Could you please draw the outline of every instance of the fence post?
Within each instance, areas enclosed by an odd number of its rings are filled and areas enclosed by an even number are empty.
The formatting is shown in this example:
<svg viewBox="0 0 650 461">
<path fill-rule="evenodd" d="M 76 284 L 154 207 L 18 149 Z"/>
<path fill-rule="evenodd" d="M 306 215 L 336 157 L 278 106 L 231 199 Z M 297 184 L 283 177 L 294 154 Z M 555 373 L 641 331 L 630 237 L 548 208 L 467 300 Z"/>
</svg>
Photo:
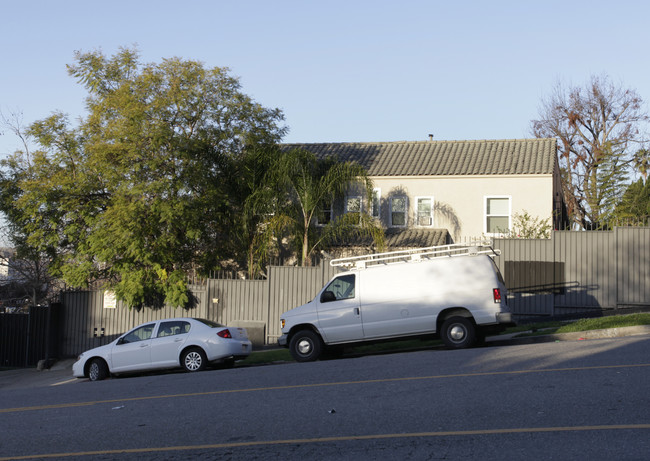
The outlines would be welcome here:
<svg viewBox="0 0 650 461">
<path fill-rule="evenodd" d="M 26 338 L 26 343 L 25 358 L 24 367 L 28 367 L 29 365 L 29 357 L 31 338 L 31 332 L 30 334 L 31 327 L 31 323 L 33 312 L 34 307 L 32 306 L 31 306 L 28 311 L 27 331 Z"/>
<path fill-rule="evenodd" d="M 614 229 L 614 238 L 615 256 L 614 254 L 615 260 L 614 268 L 615 280 L 615 308 L 618 309 L 619 303 L 619 227 L 615 226 Z"/>
<path fill-rule="evenodd" d="M 266 320 L 266 328 L 265 341 L 266 345 L 270 345 L 270 341 L 271 313 L 271 306 L 272 302 L 271 297 L 271 284 L 272 273 L 270 264 L 267 268 L 267 278 L 266 282 L 267 290 Z"/>
</svg>

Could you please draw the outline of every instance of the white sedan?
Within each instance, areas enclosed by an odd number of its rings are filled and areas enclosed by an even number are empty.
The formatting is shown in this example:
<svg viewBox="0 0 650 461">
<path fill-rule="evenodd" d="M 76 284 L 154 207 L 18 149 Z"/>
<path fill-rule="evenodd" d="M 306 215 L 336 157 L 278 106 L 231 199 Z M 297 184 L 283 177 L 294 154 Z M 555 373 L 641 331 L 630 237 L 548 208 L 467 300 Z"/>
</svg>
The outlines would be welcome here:
<svg viewBox="0 0 650 461">
<path fill-rule="evenodd" d="M 167 369 L 181 367 L 190 372 L 203 370 L 209 363 L 223 362 L 231 366 L 235 360 L 246 358 L 253 348 L 244 328 L 229 328 L 209 320 L 193 318 L 174 318 L 148 322 L 141 325 L 120 336 L 114 341 L 106 345 L 89 350 L 81 354 L 73 366 L 73 376 L 80 378 L 86 377 L 93 381 L 105 379 L 113 374 L 160 369 Z"/>
</svg>

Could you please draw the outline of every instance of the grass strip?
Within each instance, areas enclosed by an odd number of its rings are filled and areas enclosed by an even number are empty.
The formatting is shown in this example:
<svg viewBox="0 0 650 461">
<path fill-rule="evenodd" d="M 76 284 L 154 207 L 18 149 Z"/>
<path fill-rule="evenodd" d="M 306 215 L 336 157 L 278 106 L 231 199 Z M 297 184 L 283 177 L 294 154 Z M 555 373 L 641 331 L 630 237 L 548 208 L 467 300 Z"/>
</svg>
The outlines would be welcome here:
<svg viewBox="0 0 650 461">
<path fill-rule="evenodd" d="M 563 321 L 552 321 L 521 325 L 507 329 L 503 334 L 523 333 L 519 336 L 526 336 L 576 332 L 603 329 L 618 328 L 641 325 L 650 325 L 650 313 L 633 313 L 635 314 L 615 315 L 596 318 L 587 318 L 569 322 Z M 411 349 L 419 349 L 442 346 L 442 341 L 433 339 L 428 340 L 410 339 L 358 346 L 346 347 L 346 353 L 359 354 L 368 354 Z M 246 359 L 237 363 L 241 365 L 255 365 L 293 361 L 288 349 L 273 349 L 264 351 L 255 351 Z"/>
</svg>

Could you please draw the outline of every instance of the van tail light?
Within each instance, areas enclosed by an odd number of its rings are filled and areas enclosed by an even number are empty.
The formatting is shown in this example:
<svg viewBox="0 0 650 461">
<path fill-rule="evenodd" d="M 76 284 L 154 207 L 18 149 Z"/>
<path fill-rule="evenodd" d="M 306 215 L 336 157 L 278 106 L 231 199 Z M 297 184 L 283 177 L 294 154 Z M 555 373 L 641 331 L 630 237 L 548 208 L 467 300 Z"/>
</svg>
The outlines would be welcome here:
<svg viewBox="0 0 650 461">
<path fill-rule="evenodd" d="M 229 330 L 227 329 L 225 329 L 218 332 L 217 335 L 222 338 L 232 338 L 232 336 Z"/>
<path fill-rule="evenodd" d="M 494 288 L 493 291 L 493 298 L 495 303 L 501 303 L 501 292 L 499 288 Z"/>
</svg>

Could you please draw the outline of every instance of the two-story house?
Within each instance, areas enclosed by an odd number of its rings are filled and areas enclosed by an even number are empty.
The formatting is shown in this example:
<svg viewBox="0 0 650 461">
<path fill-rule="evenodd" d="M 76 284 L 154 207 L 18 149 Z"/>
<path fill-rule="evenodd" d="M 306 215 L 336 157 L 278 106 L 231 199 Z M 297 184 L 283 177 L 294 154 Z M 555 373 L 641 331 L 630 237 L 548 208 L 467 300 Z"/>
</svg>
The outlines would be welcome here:
<svg viewBox="0 0 650 461">
<path fill-rule="evenodd" d="M 355 161 L 365 167 L 374 184 L 374 197 L 369 204 L 360 191 L 350 190 L 343 204 L 335 205 L 331 213 L 367 211 L 377 218 L 385 229 L 389 248 L 417 247 L 457 242 L 475 238 L 507 235 L 513 228 L 513 215 L 526 213 L 533 218 L 548 222 L 555 230 L 564 228 L 564 204 L 556 150 L 556 139 L 542 139 L 459 141 L 425 141 L 401 142 L 285 144 L 284 148 L 305 148 L 320 157 L 335 156 L 342 161 Z"/>
</svg>

